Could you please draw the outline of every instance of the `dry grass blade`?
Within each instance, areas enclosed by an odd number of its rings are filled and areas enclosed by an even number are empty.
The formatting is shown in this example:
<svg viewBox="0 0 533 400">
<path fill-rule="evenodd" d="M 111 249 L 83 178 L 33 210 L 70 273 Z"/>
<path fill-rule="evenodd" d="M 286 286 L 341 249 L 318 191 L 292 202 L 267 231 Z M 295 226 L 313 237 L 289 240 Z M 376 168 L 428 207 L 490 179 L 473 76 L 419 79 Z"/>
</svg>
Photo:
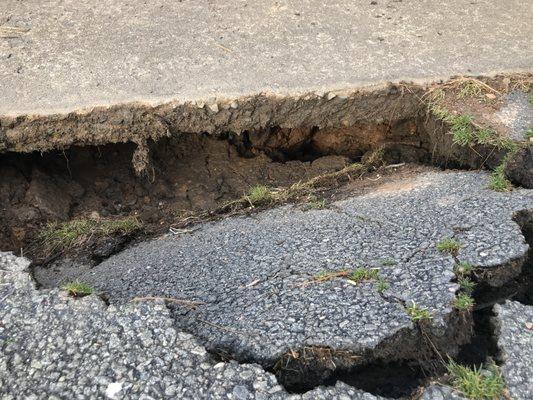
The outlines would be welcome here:
<svg viewBox="0 0 533 400">
<path fill-rule="evenodd" d="M 0 26 L 0 38 L 16 38 L 20 37 L 23 33 L 25 33 L 29 31 L 29 29 L 18 27 L 4 26 Z"/>
<path fill-rule="evenodd" d="M 222 215 L 227 216 L 235 215 L 257 207 L 275 206 L 291 202 L 297 202 L 303 199 L 309 199 L 309 196 L 318 191 L 324 189 L 360 178 L 370 171 L 378 169 L 383 166 L 383 153 L 382 149 L 378 149 L 371 154 L 364 162 L 351 164 L 346 166 L 338 171 L 317 176 L 305 182 L 299 182 L 285 188 L 277 189 L 272 189 L 259 185 L 251 188 L 250 192 L 237 199 L 229 201 L 215 209 L 210 211 L 202 211 L 192 215 L 189 213 L 180 218 L 179 215 L 171 229 L 181 229 L 196 223 L 217 219 Z"/>
</svg>

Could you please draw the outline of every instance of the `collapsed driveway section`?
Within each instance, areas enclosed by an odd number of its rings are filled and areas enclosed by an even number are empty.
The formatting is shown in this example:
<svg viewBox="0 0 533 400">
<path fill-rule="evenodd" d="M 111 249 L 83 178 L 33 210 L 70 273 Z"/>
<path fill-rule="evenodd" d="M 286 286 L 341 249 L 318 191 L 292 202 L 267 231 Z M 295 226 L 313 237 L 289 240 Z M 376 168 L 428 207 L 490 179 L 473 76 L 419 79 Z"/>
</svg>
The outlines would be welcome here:
<svg viewBox="0 0 533 400">
<path fill-rule="evenodd" d="M 422 342 L 425 334 L 430 334 L 435 345 L 444 353 L 453 355 L 469 338 L 469 319 L 461 317 L 453 305 L 459 286 L 455 281 L 455 269 L 459 263 L 467 263 L 482 271 L 493 285 L 499 285 L 519 274 L 529 248 L 513 216 L 515 212 L 533 207 L 532 191 L 519 188 L 507 194 L 487 190 L 487 174 L 479 172 L 431 172 L 418 175 L 409 180 L 384 186 L 369 194 L 334 203 L 328 210 L 303 211 L 290 205 L 247 217 L 232 218 L 199 226 L 194 232 L 176 236 L 171 235 L 141 244 L 112 257 L 81 277 L 109 297 L 112 303 L 121 304 L 137 297 L 160 297 L 199 302 L 194 310 L 177 305 L 173 307 L 173 315 L 179 328 L 194 334 L 210 351 L 246 362 L 257 362 L 269 368 L 292 361 L 291 354 L 320 358 L 322 349 L 327 349 L 336 368 L 381 359 L 393 360 L 423 357 Z M 419 331 L 419 310 L 427 310 L 429 323 L 423 332 Z M 311 378 L 319 381 L 327 379 L 334 368 L 330 364 L 320 376 Z M 445 242 L 454 243 L 455 249 L 441 249 Z"/>
</svg>

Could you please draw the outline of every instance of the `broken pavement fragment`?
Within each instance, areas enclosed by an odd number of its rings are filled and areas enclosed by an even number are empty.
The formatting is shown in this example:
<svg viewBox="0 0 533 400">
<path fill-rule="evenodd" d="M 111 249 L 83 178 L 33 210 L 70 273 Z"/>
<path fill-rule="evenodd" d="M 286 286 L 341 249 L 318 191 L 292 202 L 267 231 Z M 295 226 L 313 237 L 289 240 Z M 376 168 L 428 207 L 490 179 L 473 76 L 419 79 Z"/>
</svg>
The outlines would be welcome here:
<svg viewBox="0 0 533 400">
<path fill-rule="evenodd" d="M 56 396 L 60 398 L 91 398 L 134 399 L 145 398 L 214 399 L 329 399 L 335 396 L 364 400 L 380 399 L 340 383 L 336 387 L 318 388 L 304 396 L 287 394 L 277 382 L 275 377 L 257 365 L 232 362 L 216 362 L 190 334 L 176 330 L 167 308 L 163 304 L 149 303 L 121 306 L 106 306 L 103 301 L 94 295 L 75 300 L 56 290 L 38 291 L 27 269 L 29 261 L 7 253 L 0 253 L 0 393 L 3 400 L 12 400 L 20 398 L 48 399 Z"/>
<path fill-rule="evenodd" d="M 284 206 L 247 217 L 233 217 L 202 225 L 192 234 L 179 237 L 169 236 L 139 244 L 108 259 L 80 278 L 108 294 L 112 303 L 121 304 L 134 297 L 152 295 L 188 299 L 205 303 L 193 311 L 174 309 L 177 326 L 195 335 L 208 350 L 228 354 L 241 361 L 253 361 L 271 367 L 290 349 L 297 351 L 305 347 L 330 347 L 337 365 L 336 351 L 357 355 L 365 354 L 365 361 L 380 358 L 391 360 L 418 357 L 420 335 L 404 307 L 413 303 L 431 313 L 428 330 L 445 353 L 453 354 L 469 337 L 463 319 L 457 317 L 451 306 L 458 286 L 454 281 L 455 257 L 438 251 L 435 245 L 444 237 L 454 237 L 461 245 L 457 258 L 487 271 L 499 266 L 517 265 L 509 271 L 511 279 L 524 261 L 528 247 L 512 215 L 517 211 L 533 207 L 533 191 L 519 188 L 507 194 L 486 190 L 487 174 L 483 172 L 428 172 L 413 177 L 406 190 L 378 190 L 334 203 L 330 209 L 302 211 L 292 206 Z M 381 294 L 373 280 L 353 284 L 342 278 L 305 285 L 310 279 L 323 271 L 354 269 L 358 267 L 378 268 L 380 277 L 391 286 Z M 380 263 L 385 259 L 392 259 L 396 263 Z"/>
<path fill-rule="evenodd" d="M 505 303 L 496 305 L 495 310 L 496 315 L 495 320 L 499 331 L 498 342 L 498 346 L 501 352 L 503 364 L 500 368 L 512 399 L 517 400 L 528 400 L 533 398 L 533 306 L 519 303 L 515 301 L 506 301 Z"/>
</svg>

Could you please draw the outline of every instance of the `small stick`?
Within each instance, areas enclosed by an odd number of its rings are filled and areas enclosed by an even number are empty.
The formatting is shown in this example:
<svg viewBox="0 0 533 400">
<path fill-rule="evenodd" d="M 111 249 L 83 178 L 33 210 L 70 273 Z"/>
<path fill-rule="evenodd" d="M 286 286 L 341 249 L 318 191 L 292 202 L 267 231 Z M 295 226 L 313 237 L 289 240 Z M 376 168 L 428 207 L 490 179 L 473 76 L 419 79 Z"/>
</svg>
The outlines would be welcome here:
<svg viewBox="0 0 533 400">
<path fill-rule="evenodd" d="M 230 49 L 224 46 L 217 43 L 215 43 L 216 46 L 229 53 L 230 53 L 234 52 Z"/>
</svg>

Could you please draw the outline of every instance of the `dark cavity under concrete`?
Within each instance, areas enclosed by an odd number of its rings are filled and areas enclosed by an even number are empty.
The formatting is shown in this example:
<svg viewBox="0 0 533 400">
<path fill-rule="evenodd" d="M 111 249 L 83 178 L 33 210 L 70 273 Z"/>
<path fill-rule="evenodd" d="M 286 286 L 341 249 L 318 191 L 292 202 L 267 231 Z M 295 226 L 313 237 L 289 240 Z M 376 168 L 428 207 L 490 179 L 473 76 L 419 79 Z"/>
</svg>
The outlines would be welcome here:
<svg viewBox="0 0 533 400">
<path fill-rule="evenodd" d="M 49 221 L 63 221 L 79 217 L 105 218 L 132 215 L 138 216 L 150 231 L 160 232 L 168 227 L 168 222 L 191 212 L 210 210 L 241 196 L 253 186 L 259 184 L 275 187 L 284 187 L 341 169 L 351 162 L 365 161 L 366 157 L 380 148 L 384 164 L 408 162 L 436 165 L 447 168 L 494 168 L 506 154 L 489 146 L 454 146 L 445 125 L 410 105 L 396 119 L 380 123 L 363 122 L 347 127 L 325 128 L 285 128 L 275 127 L 239 133 L 224 132 L 215 137 L 206 134 L 182 133 L 154 142 L 148 141 L 139 154 L 139 145 L 131 143 L 69 148 L 42 153 L 8 153 L 0 155 L 0 227 L 0 248 L 7 250 L 24 250 L 36 259 L 40 256 L 34 248 L 29 247 L 37 230 Z M 531 150 L 525 149 L 510 160 L 509 178 L 516 184 L 530 185 Z M 98 262 L 122 248 L 131 238 L 115 238 L 111 243 L 96 244 L 89 257 L 91 263 Z M 144 173 L 139 176 L 131 163 L 131 159 L 145 164 Z"/>
</svg>

